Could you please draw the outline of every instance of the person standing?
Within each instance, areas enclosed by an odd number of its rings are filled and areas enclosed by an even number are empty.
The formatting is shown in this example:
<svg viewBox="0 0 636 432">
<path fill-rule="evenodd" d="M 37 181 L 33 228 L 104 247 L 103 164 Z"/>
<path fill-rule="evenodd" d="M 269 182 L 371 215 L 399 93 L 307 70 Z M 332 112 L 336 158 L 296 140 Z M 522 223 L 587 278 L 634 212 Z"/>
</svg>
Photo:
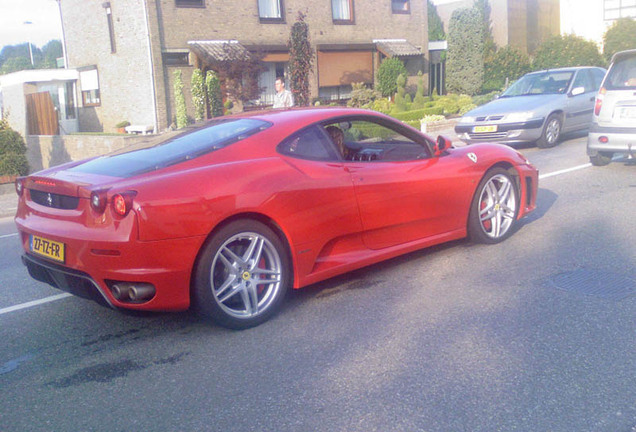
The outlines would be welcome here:
<svg viewBox="0 0 636 432">
<path fill-rule="evenodd" d="M 273 108 L 290 108 L 294 106 L 294 102 L 292 93 L 288 90 L 285 89 L 285 85 L 283 77 L 278 77 L 275 81 L 275 87 L 276 93 L 274 99 Z"/>
</svg>

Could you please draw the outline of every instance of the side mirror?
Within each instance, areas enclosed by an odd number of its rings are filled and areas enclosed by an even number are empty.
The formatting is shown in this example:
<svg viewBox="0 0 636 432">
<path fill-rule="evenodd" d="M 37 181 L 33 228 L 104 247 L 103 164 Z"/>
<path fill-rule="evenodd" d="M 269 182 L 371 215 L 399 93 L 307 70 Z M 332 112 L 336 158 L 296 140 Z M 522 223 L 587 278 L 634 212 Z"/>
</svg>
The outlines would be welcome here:
<svg viewBox="0 0 636 432">
<path fill-rule="evenodd" d="M 577 87 L 573 89 L 572 90 L 570 94 L 572 95 L 570 96 L 576 96 L 585 93 L 585 88 L 583 87 Z"/>
<path fill-rule="evenodd" d="M 433 150 L 434 151 L 434 155 L 435 157 L 439 157 L 444 151 L 452 147 L 452 141 L 448 138 L 442 135 L 439 135 Z"/>
</svg>

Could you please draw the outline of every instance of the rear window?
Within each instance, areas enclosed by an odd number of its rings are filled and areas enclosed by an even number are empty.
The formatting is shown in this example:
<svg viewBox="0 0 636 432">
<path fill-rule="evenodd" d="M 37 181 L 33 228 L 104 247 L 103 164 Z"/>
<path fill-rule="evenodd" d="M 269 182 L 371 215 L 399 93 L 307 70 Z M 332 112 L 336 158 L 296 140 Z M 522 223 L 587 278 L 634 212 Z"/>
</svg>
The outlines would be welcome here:
<svg viewBox="0 0 636 432">
<path fill-rule="evenodd" d="M 611 67 L 605 82 L 605 88 L 608 90 L 620 90 L 624 89 L 631 90 L 636 89 L 636 56 L 629 58 L 625 58 L 614 63 Z"/>
<path fill-rule="evenodd" d="M 214 122 L 203 127 L 188 131 L 149 147 L 101 157 L 72 168 L 69 170 L 118 177 L 127 177 L 156 170 L 195 158 L 227 146 L 231 144 L 268 128 L 271 124 L 264 121 L 252 119 L 237 119 L 233 120 L 222 120 Z"/>
</svg>

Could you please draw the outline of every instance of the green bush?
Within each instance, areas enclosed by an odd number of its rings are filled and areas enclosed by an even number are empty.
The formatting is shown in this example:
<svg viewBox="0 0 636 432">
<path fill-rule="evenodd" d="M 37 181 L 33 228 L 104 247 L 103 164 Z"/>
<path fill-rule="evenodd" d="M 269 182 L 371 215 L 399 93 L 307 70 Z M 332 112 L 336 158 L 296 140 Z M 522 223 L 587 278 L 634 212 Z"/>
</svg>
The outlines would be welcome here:
<svg viewBox="0 0 636 432">
<path fill-rule="evenodd" d="M 484 71 L 484 30 L 483 13 L 476 8 L 457 9 L 453 12 L 449 23 L 446 77 L 447 90 L 451 92 L 473 95 L 479 92 L 482 88 Z"/>
<path fill-rule="evenodd" d="M 636 21 L 631 18 L 623 18 L 616 20 L 604 35 L 604 49 L 603 53 L 606 60 L 609 62 L 615 53 L 624 50 L 636 48 Z"/>
<path fill-rule="evenodd" d="M 491 60 L 484 65 L 484 82 L 482 88 L 482 93 L 487 93 L 493 91 L 500 91 L 506 86 L 506 80 L 511 83 L 531 70 L 530 64 L 530 60 L 527 56 L 511 46 L 507 46 L 497 50 Z"/>
<path fill-rule="evenodd" d="M 205 94 L 203 72 L 199 69 L 194 69 L 191 80 L 191 91 L 193 104 L 195 112 L 195 121 L 199 121 L 203 119 L 205 115 L 206 103 L 206 99 Z"/>
<path fill-rule="evenodd" d="M 0 154 L 0 175 L 15 175 L 22 176 L 28 174 L 29 170 L 27 159 L 25 154 L 9 153 L 7 154 Z"/>
<path fill-rule="evenodd" d="M 27 149 L 23 138 L 19 133 L 9 128 L 0 131 L 0 175 L 26 175 L 29 170 L 26 154 Z"/>
<path fill-rule="evenodd" d="M 562 67 L 585 66 L 604 66 L 605 62 L 599 51 L 597 46 L 594 42 L 586 40 L 581 37 L 573 35 L 568 35 L 564 36 L 558 35 L 548 39 L 539 46 L 535 52 L 532 64 L 532 69 L 537 70 L 550 69 Z"/>
<path fill-rule="evenodd" d="M 429 99 L 423 94 L 425 93 L 423 76 L 422 71 L 418 71 L 418 77 L 416 94 L 413 100 L 413 109 L 418 109 L 423 108 L 426 103 Z"/>
<path fill-rule="evenodd" d="M 214 117 L 223 116 L 223 104 L 220 83 L 218 76 L 216 72 L 209 70 L 206 75 L 206 86 L 208 103 L 210 108 L 210 114 Z"/>
<path fill-rule="evenodd" d="M 174 70 L 174 93 L 176 113 L 176 125 L 178 129 L 188 126 L 188 119 L 185 98 L 183 91 L 184 87 L 181 70 Z"/>
<path fill-rule="evenodd" d="M 409 100 L 407 100 L 407 96 L 405 88 L 406 82 L 407 81 L 406 74 L 400 74 L 397 79 L 396 84 L 397 82 L 397 92 L 395 96 L 395 111 L 399 112 L 408 110 L 408 106 Z"/>
<path fill-rule="evenodd" d="M 397 79 L 402 74 L 406 76 L 408 73 L 404 64 L 400 59 L 394 57 L 383 60 L 378 69 L 377 78 L 377 88 L 381 93 L 385 97 L 391 96 L 397 92 Z"/>
<path fill-rule="evenodd" d="M 367 88 L 363 82 L 358 83 L 352 83 L 352 91 L 350 100 L 347 102 L 347 106 L 359 108 L 368 105 L 376 99 L 378 95 L 377 92 L 372 89 Z"/>
</svg>

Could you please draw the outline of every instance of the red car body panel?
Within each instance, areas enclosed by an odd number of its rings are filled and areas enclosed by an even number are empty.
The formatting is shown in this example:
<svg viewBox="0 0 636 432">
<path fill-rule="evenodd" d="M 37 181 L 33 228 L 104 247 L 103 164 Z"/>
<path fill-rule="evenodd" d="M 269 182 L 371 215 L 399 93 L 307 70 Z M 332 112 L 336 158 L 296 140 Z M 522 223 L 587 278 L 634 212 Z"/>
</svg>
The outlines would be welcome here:
<svg viewBox="0 0 636 432">
<path fill-rule="evenodd" d="M 398 123 L 383 115 L 362 110 L 336 109 L 308 109 L 249 114 L 233 118 L 255 118 L 271 123 L 271 127 L 218 150 L 160 169 L 125 178 L 69 171 L 77 162 L 40 172 L 23 179 L 24 193 L 20 196 L 16 220 L 25 252 L 30 257 L 30 236 L 35 235 L 65 244 L 65 263 L 56 265 L 87 274 L 110 306 L 133 309 L 156 310 L 182 310 L 189 307 L 191 278 L 197 257 L 206 241 L 220 225 L 237 218 L 253 218 L 264 221 L 278 231 L 288 247 L 293 269 L 293 287 L 297 288 L 414 250 L 466 236 L 469 208 L 478 183 L 489 168 L 497 165 L 514 169 L 519 177 L 520 207 L 518 219 L 535 209 L 538 178 L 537 170 L 519 153 L 505 146 L 484 144 L 450 150 L 443 156 L 410 161 L 382 162 L 320 161 L 301 159 L 278 153 L 277 145 L 290 135 L 310 125 L 334 118 L 360 116 Z M 119 302 L 111 292 L 113 281 L 149 283 L 156 287 L 156 295 L 150 300 L 139 304 Z M 104 193 L 110 201 L 115 193 L 136 191 L 131 212 L 123 217 L 115 214 L 109 205 L 103 213 L 95 211 L 90 202 L 92 192 Z M 72 210 L 55 209 L 32 201 L 33 191 L 78 197 L 80 203 Z"/>
</svg>

